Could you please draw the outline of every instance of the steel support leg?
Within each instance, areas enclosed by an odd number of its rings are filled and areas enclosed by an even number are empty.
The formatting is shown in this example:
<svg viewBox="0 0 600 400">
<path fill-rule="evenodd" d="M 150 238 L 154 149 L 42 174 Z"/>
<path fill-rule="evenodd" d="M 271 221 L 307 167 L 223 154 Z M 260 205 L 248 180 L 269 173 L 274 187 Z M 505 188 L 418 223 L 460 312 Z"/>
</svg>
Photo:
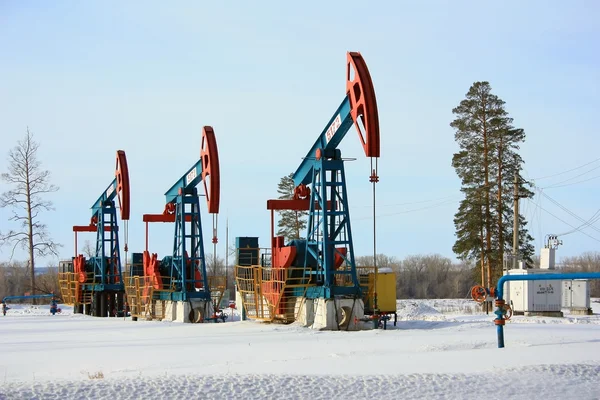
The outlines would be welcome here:
<svg viewBox="0 0 600 400">
<path fill-rule="evenodd" d="M 107 295 L 105 292 L 101 292 L 100 294 L 99 292 L 100 304 L 100 317 L 106 317 L 108 313 L 108 303 L 107 299 L 108 301 Z"/>
<path fill-rule="evenodd" d="M 108 300 L 108 316 L 111 317 L 115 317 L 116 315 L 116 295 L 113 291 L 107 294 Z"/>
<path fill-rule="evenodd" d="M 123 308 L 124 303 L 123 300 L 124 296 L 122 292 L 118 292 L 116 296 L 116 309 L 117 313 L 116 316 L 124 316 L 124 306 Z"/>
</svg>

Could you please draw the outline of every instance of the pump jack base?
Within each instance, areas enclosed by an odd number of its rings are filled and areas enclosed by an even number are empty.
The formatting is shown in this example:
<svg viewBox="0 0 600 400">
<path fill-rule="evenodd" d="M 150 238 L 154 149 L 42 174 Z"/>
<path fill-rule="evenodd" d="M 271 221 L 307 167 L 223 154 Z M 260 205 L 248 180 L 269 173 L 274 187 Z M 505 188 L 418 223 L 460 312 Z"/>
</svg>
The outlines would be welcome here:
<svg viewBox="0 0 600 400">
<path fill-rule="evenodd" d="M 164 320 L 169 321 L 187 323 L 197 323 L 206 322 L 204 321 L 213 315 L 213 307 L 212 302 L 201 299 L 191 299 L 188 301 L 165 301 L 165 316 Z"/>
<path fill-rule="evenodd" d="M 296 301 L 296 323 L 302 326 L 317 330 L 346 330 L 350 331 L 365 330 L 373 329 L 373 323 L 366 320 L 364 313 L 364 304 L 362 298 L 338 298 L 332 299 L 318 298 L 314 299 L 303 297 L 298 297 Z"/>
</svg>

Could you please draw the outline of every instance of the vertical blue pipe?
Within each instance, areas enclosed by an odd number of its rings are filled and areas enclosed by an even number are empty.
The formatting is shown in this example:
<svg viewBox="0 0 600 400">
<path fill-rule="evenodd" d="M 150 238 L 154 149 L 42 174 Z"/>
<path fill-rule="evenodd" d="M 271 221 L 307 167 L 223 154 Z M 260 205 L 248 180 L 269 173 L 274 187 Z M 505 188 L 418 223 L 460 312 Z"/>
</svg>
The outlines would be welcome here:
<svg viewBox="0 0 600 400">
<path fill-rule="evenodd" d="M 497 334 L 498 344 L 498 348 L 504 348 L 504 338 L 503 325 L 497 325 Z"/>
<path fill-rule="evenodd" d="M 587 279 L 600 279 L 600 272 L 586 272 L 584 273 L 539 274 L 533 275 L 503 275 L 498 281 L 496 289 L 496 305 L 497 307 L 495 313 L 497 317 L 495 318 L 497 329 L 498 348 L 504 348 L 504 334 L 503 330 L 504 320 L 504 311 L 501 306 L 504 304 L 503 293 L 503 286 L 506 281 L 525 281 L 548 280 L 564 280 Z"/>
</svg>

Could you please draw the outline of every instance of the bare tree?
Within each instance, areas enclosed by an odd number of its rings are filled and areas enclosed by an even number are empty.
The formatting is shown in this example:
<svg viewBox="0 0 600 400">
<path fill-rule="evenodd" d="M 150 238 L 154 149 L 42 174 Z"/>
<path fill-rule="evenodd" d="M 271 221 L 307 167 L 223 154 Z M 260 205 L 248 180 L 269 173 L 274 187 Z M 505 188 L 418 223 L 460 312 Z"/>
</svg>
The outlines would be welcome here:
<svg viewBox="0 0 600 400">
<path fill-rule="evenodd" d="M 18 261 L 13 261 L 5 263 L 0 263 L 0 299 L 6 296 L 17 295 L 21 295 L 26 291 L 27 271 L 25 263 Z"/>
<path fill-rule="evenodd" d="M 37 289 L 44 294 L 55 294 L 58 298 L 61 294 L 58 279 L 58 267 L 54 266 L 49 266 L 45 272 L 37 277 Z"/>
<path fill-rule="evenodd" d="M 82 253 L 88 260 L 96 255 L 96 250 L 93 246 L 90 240 L 85 240 L 82 251 Z"/>
<path fill-rule="evenodd" d="M 401 266 L 401 261 L 394 256 L 390 256 L 383 254 L 377 254 L 376 259 L 378 268 L 391 268 L 396 270 Z M 356 257 L 356 266 L 361 267 L 368 267 L 374 265 L 372 254 L 368 256 L 360 256 Z"/>
<path fill-rule="evenodd" d="M 28 250 L 29 258 L 31 293 L 35 294 L 35 256 L 43 257 L 52 254 L 58 256 L 57 249 L 61 245 L 53 241 L 48 233 L 46 225 L 39 220 L 41 212 L 53 210 L 52 202 L 43 199 L 43 195 L 57 191 L 58 187 L 49 183 L 50 177 L 50 171 L 41 169 L 41 164 L 37 157 L 38 143 L 33 140 L 33 135 L 27 127 L 27 134 L 8 154 L 8 172 L 1 174 L 1 179 L 13 188 L 0 195 L 0 208 L 8 207 L 12 209 L 13 216 L 9 219 L 18 224 L 18 228 L 0 234 L 0 245 L 12 245 L 11 260 L 17 247 Z"/>
<path fill-rule="evenodd" d="M 222 257 L 217 256 L 215 258 L 213 254 L 207 253 L 206 252 L 205 257 L 206 268 L 208 276 L 223 276 L 226 274 L 225 267 L 225 263 Z"/>
</svg>

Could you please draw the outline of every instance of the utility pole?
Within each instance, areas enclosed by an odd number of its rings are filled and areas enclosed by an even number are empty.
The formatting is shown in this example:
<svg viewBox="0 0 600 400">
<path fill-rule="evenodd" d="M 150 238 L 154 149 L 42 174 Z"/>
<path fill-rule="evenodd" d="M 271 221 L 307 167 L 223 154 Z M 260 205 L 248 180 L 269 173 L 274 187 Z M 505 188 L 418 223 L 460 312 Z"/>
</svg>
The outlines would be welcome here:
<svg viewBox="0 0 600 400">
<path fill-rule="evenodd" d="M 513 233 L 513 244 L 512 253 L 513 257 L 512 262 L 512 268 L 517 269 L 518 252 L 519 242 L 519 185 L 519 173 L 518 168 L 515 172 L 514 181 L 514 193 L 513 197 L 514 201 L 514 210 Z"/>
</svg>

